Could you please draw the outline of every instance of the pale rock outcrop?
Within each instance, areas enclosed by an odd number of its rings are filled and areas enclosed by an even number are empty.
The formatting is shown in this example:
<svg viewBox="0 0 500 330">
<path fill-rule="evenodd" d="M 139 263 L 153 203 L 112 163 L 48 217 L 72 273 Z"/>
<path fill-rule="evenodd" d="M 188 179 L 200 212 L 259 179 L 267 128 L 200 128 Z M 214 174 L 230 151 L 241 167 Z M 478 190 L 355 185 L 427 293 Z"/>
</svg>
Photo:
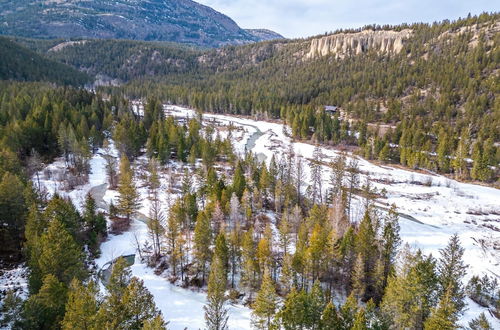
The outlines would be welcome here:
<svg viewBox="0 0 500 330">
<path fill-rule="evenodd" d="M 405 40 L 411 36 L 412 30 L 407 29 L 400 31 L 379 31 L 367 30 L 355 33 L 339 33 L 311 40 L 309 53 L 305 57 L 311 59 L 333 54 L 338 58 L 343 58 L 350 55 L 357 55 L 373 49 L 380 53 L 399 53 L 403 48 Z"/>
</svg>

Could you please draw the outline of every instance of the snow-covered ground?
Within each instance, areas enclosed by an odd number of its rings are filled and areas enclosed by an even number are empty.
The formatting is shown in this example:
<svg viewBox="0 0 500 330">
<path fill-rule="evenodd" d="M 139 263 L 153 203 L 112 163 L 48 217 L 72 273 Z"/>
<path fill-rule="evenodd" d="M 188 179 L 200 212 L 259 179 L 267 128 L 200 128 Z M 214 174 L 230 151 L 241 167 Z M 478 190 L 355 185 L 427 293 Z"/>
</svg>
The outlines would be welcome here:
<svg viewBox="0 0 500 330">
<path fill-rule="evenodd" d="M 399 212 L 410 216 L 418 221 L 412 221 L 405 217 L 400 217 L 401 235 L 403 240 L 411 246 L 420 249 L 427 254 L 439 256 L 439 250 L 445 247 L 451 235 L 457 233 L 465 250 L 464 260 L 469 266 L 465 280 L 474 275 L 500 276 L 500 190 L 483 186 L 459 182 L 440 175 L 419 173 L 388 166 L 380 166 L 358 158 L 362 184 L 368 176 L 378 191 L 386 190 L 386 197 L 376 201 L 380 205 L 389 205 L 396 204 Z M 248 140 L 257 131 L 261 132 L 254 144 L 252 143 L 251 151 L 262 156 L 269 163 L 273 155 L 280 157 L 289 151 L 291 144 L 295 153 L 306 160 L 311 159 L 315 145 L 293 141 L 288 135 L 282 124 L 232 116 L 212 114 L 203 114 L 204 121 L 216 121 L 220 124 L 231 125 L 242 128 L 247 132 L 246 137 L 234 142 L 236 150 L 244 151 Z M 167 106 L 167 114 L 182 117 L 195 117 L 195 111 L 177 106 Z M 472 301 L 468 300 L 469 309 L 460 322 L 465 326 L 469 320 L 477 316 L 482 309 Z M 322 146 L 323 161 L 327 163 L 340 154 L 336 150 Z M 323 167 L 324 188 L 328 189 L 328 182 L 331 172 L 327 166 Z M 500 328 L 500 321 L 486 314 L 496 328 Z M 310 174 L 306 166 L 306 177 Z"/>
<path fill-rule="evenodd" d="M 465 249 L 464 261 L 470 265 L 467 276 L 486 274 L 500 276 L 500 258 L 499 254 L 500 238 L 500 191 L 492 188 L 457 182 L 442 176 L 417 173 L 388 166 L 379 166 L 359 158 L 359 166 L 362 173 L 362 183 L 368 175 L 379 192 L 384 188 L 387 196 L 377 201 L 380 205 L 396 204 L 400 212 L 413 217 L 416 221 L 400 218 L 402 239 L 412 246 L 437 256 L 452 234 L 457 232 Z M 241 153 L 248 149 L 269 162 L 272 156 L 279 157 L 288 152 L 291 144 L 295 153 L 306 160 L 312 158 L 314 145 L 294 142 L 285 133 L 286 129 L 281 124 L 223 115 L 203 114 L 204 121 L 214 123 L 220 138 L 228 137 L 228 126 L 234 126 L 231 137 L 235 150 Z M 177 287 L 145 265 L 136 254 L 135 265 L 131 267 L 133 275 L 141 278 L 154 297 L 166 320 L 170 322 L 169 329 L 196 329 L 204 327 L 203 310 L 205 294 Z M 55 192 L 70 197 L 79 208 L 82 204 L 85 196 L 91 188 L 106 184 L 105 163 L 101 150 L 92 158 L 89 183 L 67 192 L 60 187 L 56 174 L 64 170 L 64 160 L 59 159 L 40 173 L 41 183 L 51 195 Z M 119 235 L 112 235 L 101 245 L 102 255 L 96 262 L 99 268 L 122 255 L 135 254 L 138 241 L 141 245 L 148 237 L 146 224 L 138 220 L 134 220 L 129 231 Z M 230 306 L 229 325 L 231 329 L 250 329 L 251 309 L 241 306 Z M 179 106 L 165 106 L 167 114 L 185 118 L 192 118 L 196 115 L 194 111 Z M 468 309 L 461 321 L 464 325 L 484 310 L 468 299 Z M 147 216 L 149 209 L 144 182 L 138 180 L 139 191 L 144 201 L 140 212 Z M 322 148 L 323 162 L 328 162 L 339 153 L 328 148 Z M 161 201 L 166 205 L 167 197 L 164 193 L 168 174 L 161 173 L 162 190 Z M 108 203 L 116 198 L 117 192 L 107 189 L 103 199 Z M 329 170 L 325 165 L 323 172 L 326 190 L 330 174 Z M 500 328 L 500 322 L 486 313 L 494 328 Z M 496 243 L 497 251 L 492 247 Z M 139 159 L 143 164 L 146 159 Z"/>
</svg>

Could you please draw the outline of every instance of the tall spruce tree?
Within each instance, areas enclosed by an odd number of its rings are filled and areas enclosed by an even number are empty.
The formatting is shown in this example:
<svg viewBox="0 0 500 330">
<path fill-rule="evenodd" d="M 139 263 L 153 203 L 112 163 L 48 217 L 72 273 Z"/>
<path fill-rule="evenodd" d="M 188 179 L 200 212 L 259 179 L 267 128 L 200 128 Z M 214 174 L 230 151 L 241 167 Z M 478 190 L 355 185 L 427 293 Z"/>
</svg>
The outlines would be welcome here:
<svg viewBox="0 0 500 330">
<path fill-rule="evenodd" d="M 99 307 L 98 300 L 97 301 L 98 288 L 94 281 L 85 285 L 75 279 L 70 284 L 68 299 L 66 306 L 66 311 L 61 325 L 63 330 L 91 330 L 96 328 L 96 318 Z"/>
<path fill-rule="evenodd" d="M 441 256 L 438 260 L 437 266 L 440 290 L 440 295 L 444 296 L 448 290 L 452 292 L 449 293 L 449 298 L 454 305 L 454 311 L 457 316 L 461 315 L 465 305 L 464 298 L 465 300 L 465 289 L 462 282 L 463 278 L 465 275 L 467 267 L 463 260 L 464 249 L 461 245 L 457 233 L 450 238 L 447 246 L 439 251 Z"/>
<path fill-rule="evenodd" d="M 270 329 L 272 325 L 273 318 L 276 312 L 277 307 L 277 303 L 278 295 L 277 297 L 275 286 L 272 280 L 268 270 L 266 268 L 263 278 L 261 286 L 254 303 L 252 306 L 254 310 L 252 311 L 253 318 L 252 323 L 255 328 L 260 329 Z"/>
<path fill-rule="evenodd" d="M 126 217 L 127 221 L 130 221 L 130 218 L 134 213 L 140 206 L 140 197 L 136 189 L 135 184 L 133 180 L 133 174 L 131 170 L 130 163 L 126 155 L 124 153 L 121 158 L 120 165 L 120 175 L 118 185 L 118 191 L 119 193 L 117 206 L 120 213 Z"/>
<path fill-rule="evenodd" d="M 227 323 L 228 319 L 228 313 L 226 305 L 227 298 L 226 298 L 225 294 L 227 283 L 227 274 L 222 259 L 216 254 L 211 264 L 211 270 L 208 282 L 207 303 L 204 307 L 205 313 L 205 322 L 208 330 L 224 330 L 228 329 Z"/>
</svg>

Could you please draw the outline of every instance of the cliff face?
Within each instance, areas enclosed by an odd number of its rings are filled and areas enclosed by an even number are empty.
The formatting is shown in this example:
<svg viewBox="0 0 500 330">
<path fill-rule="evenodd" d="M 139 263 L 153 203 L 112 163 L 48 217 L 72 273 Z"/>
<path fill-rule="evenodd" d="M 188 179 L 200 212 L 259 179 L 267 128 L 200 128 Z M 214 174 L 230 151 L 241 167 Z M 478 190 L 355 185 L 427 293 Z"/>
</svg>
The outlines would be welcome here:
<svg viewBox="0 0 500 330">
<path fill-rule="evenodd" d="M 360 54 L 368 51 L 372 49 L 380 53 L 398 53 L 402 50 L 405 40 L 411 36 L 412 32 L 409 28 L 401 31 L 377 31 L 367 30 L 355 33 L 343 33 L 335 34 L 311 40 L 309 53 L 306 54 L 306 58 L 311 59 L 333 54 L 338 58 L 343 58 L 347 56 Z"/>
</svg>

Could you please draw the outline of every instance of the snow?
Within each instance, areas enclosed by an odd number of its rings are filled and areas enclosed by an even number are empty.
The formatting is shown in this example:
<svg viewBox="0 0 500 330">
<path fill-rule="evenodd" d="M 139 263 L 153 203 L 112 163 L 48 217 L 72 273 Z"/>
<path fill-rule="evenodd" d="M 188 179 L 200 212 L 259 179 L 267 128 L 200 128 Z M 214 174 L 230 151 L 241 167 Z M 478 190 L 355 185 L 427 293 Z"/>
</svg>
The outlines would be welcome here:
<svg viewBox="0 0 500 330">
<path fill-rule="evenodd" d="M 379 191 L 386 189 L 386 198 L 377 199 L 377 205 L 387 207 L 395 203 L 399 212 L 413 217 L 416 221 L 409 220 L 405 217 L 400 218 L 401 238 L 412 247 L 421 249 L 425 253 L 438 257 L 440 249 L 444 248 L 453 234 L 457 233 L 465 250 L 464 260 L 469 266 L 464 282 L 474 275 L 488 274 L 499 277 L 500 271 L 500 254 L 493 244 L 500 244 L 500 228 L 498 224 L 500 217 L 500 190 L 483 186 L 460 182 L 432 173 L 424 174 L 389 166 L 376 165 L 353 155 L 348 155 L 348 160 L 354 157 L 358 159 L 361 176 L 361 183 L 365 182 L 367 176 L 371 177 L 373 186 Z M 281 156 L 287 153 L 291 144 L 296 155 L 311 160 L 315 145 L 294 141 L 284 132 L 289 130 L 288 126 L 284 128 L 282 124 L 226 115 L 203 114 L 205 120 L 217 120 L 222 123 L 258 128 L 263 133 L 255 142 L 255 146 L 250 150 L 256 154 L 264 155 L 266 162 L 270 162 L 272 156 Z M 486 310 L 468 299 L 468 309 L 461 321 L 464 325 L 482 311 Z M 195 111 L 177 106 L 167 107 L 167 113 L 179 116 L 193 117 Z M 327 147 L 320 147 L 323 157 L 322 162 L 329 163 L 340 152 Z M 323 188 L 327 190 L 330 171 L 327 166 L 323 166 Z M 236 150 L 244 150 L 244 141 L 233 141 Z M 490 321 L 496 328 L 500 328 L 500 321 L 489 316 Z M 362 213 L 362 209 L 352 211 L 357 217 Z M 309 168 L 305 165 L 305 175 L 309 177 Z"/>
<path fill-rule="evenodd" d="M 2 293 L 4 292 L 13 291 L 23 299 L 26 299 L 28 294 L 27 275 L 27 267 L 23 264 L 15 268 L 8 270 L 2 270 L 0 273 L 0 299 L 3 298 Z M 0 306 L 1 304 L 1 299 L 0 300 Z"/>
<path fill-rule="evenodd" d="M 473 275 L 500 275 L 500 256 L 493 246 L 494 242 L 500 242 L 500 232 L 494 230 L 500 218 L 500 191 L 492 188 L 458 182 L 439 175 L 418 173 L 394 167 L 377 165 L 358 158 L 362 184 L 368 175 L 372 180 L 372 184 L 380 191 L 385 188 L 387 198 L 379 198 L 376 204 L 385 208 L 394 203 L 398 206 L 398 211 L 414 218 L 415 222 L 405 217 L 400 218 L 402 239 L 407 243 L 437 257 L 440 249 L 446 246 L 450 236 L 457 232 L 465 249 L 464 260 L 469 266 L 465 281 Z M 248 148 L 269 164 L 273 154 L 277 157 L 287 154 L 291 144 L 295 153 L 304 158 L 305 176 L 310 176 L 306 160 L 311 158 L 315 147 L 310 144 L 293 141 L 284 131 L 290 130 L 281 124 L 225 115 L 203 114 L 204 122 L 215 122 L 217 131 L 223 139 L 229 132 L 224 126 L 234 126 L 232 141 L 235 150 L 242 155 Z M 141 262 L 137 254 L 135 263 L 131 268 L 133 275 L 142 279 L 155 298 L 156 303 L 169 323 L 169 329 L 195 329 L 204 327 L 203 307 L 206 295 L 176 286 Z M 137 240 L 141 246 L 148 236 L 146 223 L 133 219 L 130 230 L 120 235 L 112 235 L 101 245 L 102 255 L 95 263 L 100 268 L 117 257 L 136 253 Z M 102 155 L 104 151 L 100 150 L 90 161 L 91 169 L 89 183 L 78 187 L 69 192 L 62 191 L 54 176 L 45 177 L 46 170 L 40 172 L 41 184 L 51 194 L 56 193 L 70 197 L 77 206 L 81 205 L 87 192 L 92 188 L 106 183 L 105 161 Z M 250 329 L 251 309 L 237 305 L 230 307 L 229 328 L 234 329 Z M 196 113 L 192 110 L 177 106 L 164 106 L 166 113 L 182 118 L 194 118 Z M 465 325 L 485 309 L 467 299 L 468 309 L 460 321 Z M 137 183 L 143 202 L 140 213 L 148 215 L 147 190 L 139 179 Z M 339 154 L 336 150 L 322 146 L 323 160 L 326 164 Z M 64 171 L 64 159 L 59 159 L 46 167 L 53 173 Z M 161 173 L 162 186 L 160 198 L 164 206 L 167 202 L 166 190 L 167 174 Z M 106 204 L 116 200 L 117 192 L 107 189 L 103 198 Z M 328 188 L 330 170 L 323 165 L 324 189 Z M 500 328 L 500 322 L 486 313 L 495 328 Z M 357 218 L 364 211 L 359 207 L 352 212 Z M 136 162 L 143 163 L 148 160 L 141 158 Z M 360 201 L 354 201 L 354 205 L 360 205 Z M 178 164 L 169 164 L 174 168 Z"/>
</svg>

